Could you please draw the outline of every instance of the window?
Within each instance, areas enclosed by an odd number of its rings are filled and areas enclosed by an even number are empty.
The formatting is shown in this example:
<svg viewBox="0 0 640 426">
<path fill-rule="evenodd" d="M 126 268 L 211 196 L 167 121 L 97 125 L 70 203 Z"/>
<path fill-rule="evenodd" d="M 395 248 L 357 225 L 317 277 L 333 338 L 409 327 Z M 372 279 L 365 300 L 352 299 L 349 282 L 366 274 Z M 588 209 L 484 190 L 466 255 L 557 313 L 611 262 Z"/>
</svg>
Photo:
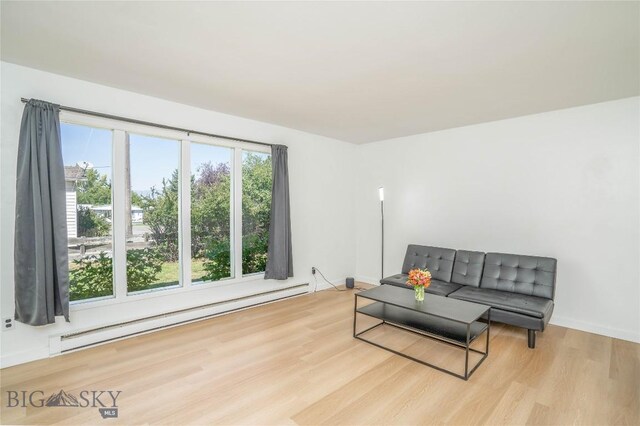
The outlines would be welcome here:
<svg viewBox="0 0 640 426">
<path fill-rule="evenodd" d="M 231 174 L 232 149 L 210 145 L 191 143 L 191 150 L 191 252 L 191 278 L 193 282 L 202 282 L 233 278 L 231 226 L 232 183 Z"/>
<path fill-rule="evenodd" d="M 70 261 L 71 301 L 87 303 L 112 298 L 116 302 L 160 291 L 180 292 L 221 282 L 234 283 L 246 277 L 264 272 L 266 264 L 271 192 L 271 161 L 269 149 L 254 145 L 173 131 L 62 112 L 62 143 L 67 189 L 66 195 Z"/>
<path fill-rule="evenodd" d="M 74 301 L 113 296 L 112 227 L 111 207 L 112 203 L 111 173 L 112 155 L 112 131 L 63 123 L 61 127 L 62 149 L 65 174 L 65 189 L 70 278 L 70 300 Z"/>
<path fill-rule="evenodd" d="M 245 275 L 253 274 L 265 271 L 267 254 L 269 225 L 271 201 L 271 185 L 272 179 L 271 158 L 270 154 L 250 151 L 243 151 L 242 164 L 242 251 L 242 270 Z"/>
<path fill-rule="evenodd" d="M 125 186 L 127 191 L 125 224 L 126 230 L 127 291 L 132 292 L 153 290 L 180 285 L 179 205 L 180 167 L 180 141 L 130 134 L 128 142 L 128 161 L 125 159 Z"/>
</svg>

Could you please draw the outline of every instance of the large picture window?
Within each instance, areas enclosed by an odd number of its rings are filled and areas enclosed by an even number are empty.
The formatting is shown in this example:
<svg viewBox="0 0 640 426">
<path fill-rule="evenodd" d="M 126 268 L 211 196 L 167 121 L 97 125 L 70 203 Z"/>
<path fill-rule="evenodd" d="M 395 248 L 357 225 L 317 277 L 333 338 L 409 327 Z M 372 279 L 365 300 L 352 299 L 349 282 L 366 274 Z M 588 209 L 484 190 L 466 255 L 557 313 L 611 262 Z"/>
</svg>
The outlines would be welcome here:
<svg viewBox="0 0 640 426">
<path fill-rule="evenodd" d="M 68 123 L 61 114 L 62 147 L 65 169 L 71 301 L 88 303 L 108 299 L 123 300 L 130 297 L 142 297 L 158 291 L 187 291 L 191 288 L 253 279 L 265 270 L 268 239 L 271 189 L 271 161 L 269 149 L 249 144 L 187 134 L 106 120 L 88 119 L 72 115 Z"/>
</svg>

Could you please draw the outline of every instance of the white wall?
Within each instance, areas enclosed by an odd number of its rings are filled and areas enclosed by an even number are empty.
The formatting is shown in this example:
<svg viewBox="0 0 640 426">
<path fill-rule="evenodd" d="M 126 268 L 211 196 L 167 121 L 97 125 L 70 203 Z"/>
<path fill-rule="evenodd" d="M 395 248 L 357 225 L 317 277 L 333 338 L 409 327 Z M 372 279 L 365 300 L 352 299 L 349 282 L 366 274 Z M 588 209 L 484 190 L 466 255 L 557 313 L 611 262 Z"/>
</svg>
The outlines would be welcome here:
<svg viewBox="0 0 640 426">
<path fill-rule="evenodd" d="M 355 172 L 353 166 L 357 147 L 351 144 L 273 125 L 222 114 L 2 62 L 1 67 L 1 175 L 0 262 L 1 298 L 0 307 L 2 318 L 13 316 L 13 236 L 15 201 L 15 181 L 18 135 L 23 106 L 19 98 L 37 98 L 66 105 L 170 125 L 265 142 L 289 145 L 289 160 L 294 268 L 295 276 L 287 284 L 311 282 L 311 266 L 318 266 L 329 279 L 339 282 L 355 273 L 355 225 L 354 202 Z M 189 293 L 175 294 L 94 309 L 72 310 L 71 325 L 59 320 L 57 324 L 44 327 L 31 327 L 18 324 L 15 330 L 2 332 L 1 339 L 2 366 L 49 356 L 48 336 L 147 315 L 157 314 L 168 309 L 178 309 L 220 300 L 238 292 L 237 288 L 220 287 Z M 284 286 L 281 282 L 259 280 L 254 283 L 240 285 L 245 289 Z"/>
<path fill-rule="evenodd" d="M 556 305 L 552 323 L 640 342 L 639 159 L 640 97 L 626 99 L 362 145 L 358 153 L 357 216 L 357 278 L 371 281 L 379 279 L 380 261 L 378 186 L 385 186 L 386 274 L 399 273 L 407 244 L 414 243 L 464 249 L 548 256 L 558 258 Z"/>
</svg>

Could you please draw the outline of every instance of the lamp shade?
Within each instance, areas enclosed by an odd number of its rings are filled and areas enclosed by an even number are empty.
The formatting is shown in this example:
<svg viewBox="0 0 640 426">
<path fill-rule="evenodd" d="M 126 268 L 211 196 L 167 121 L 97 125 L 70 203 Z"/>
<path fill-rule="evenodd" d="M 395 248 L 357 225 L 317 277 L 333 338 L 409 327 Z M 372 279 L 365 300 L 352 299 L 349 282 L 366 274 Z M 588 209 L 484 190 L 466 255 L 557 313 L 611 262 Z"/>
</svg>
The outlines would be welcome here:
<svg viewBox="0 0 640 426">
<path fill-rule="evenodd" d="M 379 187 L 378 189 L 379 193 L 379 197 L 380 201 L 384 201 L 384 189 L 383 187 Z"/>
</svg>

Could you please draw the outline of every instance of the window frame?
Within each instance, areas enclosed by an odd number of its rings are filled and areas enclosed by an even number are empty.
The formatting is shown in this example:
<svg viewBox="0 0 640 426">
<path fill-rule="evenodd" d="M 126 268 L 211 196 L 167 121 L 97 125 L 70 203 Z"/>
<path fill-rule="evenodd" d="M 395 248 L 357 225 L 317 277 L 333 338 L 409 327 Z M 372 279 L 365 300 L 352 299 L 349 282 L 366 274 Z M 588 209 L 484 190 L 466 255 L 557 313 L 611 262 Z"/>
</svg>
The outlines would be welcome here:
<svg viewBox="0 0 640 426">
<path fill-rule="evenodd" d="M 80 121 L 63 120 L 63 111 L 60 111 L 60 123 L 105 130 L 111 132 L 111 191 L 111 206 L 112 204 L 111 227 L 112 265 L 111 267 L 113 280 L 112 283 L 112 291 L 110 295 L 100 296 L 88 299 L 73 300 L 69 302 L 71 307 L 88 303 L 112 302 L 116 297 L 116 263 L 113 257 L 116 252 L 116 234 L 114 230 L 116 226 L 114 214 L 115 205 L 115 195 L 114 182 L 116 174 L 116 169 L 114 168 L 116 151 L 115 148 L 115 140 L 116 142 L 115 130 L 108 127 L 100 126 L 95 126 L 92 124 L 85 124 Z M 68 260 L 68 266 L 70 267 L 72 261 Z"/>
<path fill-rule="evenodd" d="M 151 289 L 130 291 L 128 287 L 128 282 L 124 285 L 127 297 L 135 297 L 139 295 L 176 289 L 184 287 L 185 284 L 183 271 L 184 267 L 183 262 L 184 258 L 183 241 L 184 237 L 182 225 L 178 233 L 178 245 L 179 249 L 178 266 L 178 284 L 170 285 Z M 167 140 L 178 143 L 179 152 L 178 167 L 179 184 L 178 197 L 180 203 L 178 207 L 178 224 L 182 223 L 184 213 L 182 205 L 183 194 L 186 193 L 190 195 L 190 187 L 185 193 L 182 185 L 184 180 L 182 159 L 183 157 L 183 140 L 174 138 L 162 137 L 147 133 L 142 133 L 131 131 L 125 131 L 123 142 L 129 138 L 131 134 L 144 137 L 152 137 Z M 119 175 L 122 181 L 122 194 L 126 194 L 127 190 L 124 179 L 126 172 L 124 167 L 127 153 L 125 147 L 131 148 L 130 139 L 128 144 L 122 143 L 120 162 L 123 166 L 122 171 Z M 123 208 L 118 211 L 122 216 L 123 228 L 127 219 L 125 213 L 128 210 L 123 202 Z M 126 245 L 126 238 L 124 238 L 125 242 L 124 253 L 124 280 L 126 283 L 126 254 L 127 250 Z M 190 178 L 185 181 L 191 182 Z"/>
<path fill-rule="evenodd" d="M 181 235 L 188 239 L 182 247 L 181 254 L 188 264 L 188 268 L 184 268 L 184 275 L 180 275 L 189 285 L 197 288 L 201 288 L 208 284 L 225 283 L 229 283 L 238 278 L 236 261 L 238 257 L 236 249 L 239 247 L 240 253 L 240 263 L 242 260 L 242 242 L 238 243 L 236 237 L 236 204 L 242 205 L 242 195 L 240 187 L 240 199 L 237 201 L 236 181 L 241 181 L 243 176 L 236 177 L 236 170 L 243 170 L 236 168 L 236 158 L 238 154 L 238 148 L 209 143 L 200 141 L 192 137 L 188 140 L 183 140 L 183 150 L 182 155 L 183 157 L 182 168 L 189 167 L 189 179 L 182 179 L 181 186 L 182 192 L 191 194 L 190 179 L 192 173 L 191 166 L 191 143 L 227 148 L 231 149 L 230 168 L 231 179 L 230 190 L 230 230 L 231 234 L 230 243 L 230 268 L 232 277 L 213 281 L 192 281 L 191 276 L 191 198 L 180 196 L 181 206 L 184 212 L 184 217 L 188 217 L 186 221 L 181 221 Z M 181 260 L 181 268 L 185 265 Z M 240 207 L 240 221 L 242 212 Z M 240 157 L 242 151 L 240 148 Z"/>
<path fill-rule="evenodd" d="M 271 147 L 252 143 L 225 139 L 139 124 L 107 118 L 93 116 L 67 111 L 60 111 L 60 122 L 64 123 L 106 129 L 112 131 L 112 213 L 114 294 L 111 296 L 74 301 L 70 303 L 71 310 L 81 310 L 166 296 L 194 291 L 199 291 L 253 281 L 264 278 L 264 272 L 242 275 L 242 154 L 244 150 L 271 154 Z M 178 214 L 180 226 L 179 240 L 180 250 L 180 286 L 128 293 L 126 275 L 126 237 L 123 232 L 115 231 L 124 229 L 126 219 L 125 214 L 125 139 L 131 133 L 142 135 L 177 140 L 180 144 L 179 174 L 180 178 L 179 197 L 180 201 Z M 197 143 L 229 148 L 233 149 L 231 165 L 231 179 L 230 216 L 232 233 L 231 244 L 231 253 L 233 278 L 192 283 L 191 278 L 191 163 L 190 159 L 191 143 Z"/>
</svg>

